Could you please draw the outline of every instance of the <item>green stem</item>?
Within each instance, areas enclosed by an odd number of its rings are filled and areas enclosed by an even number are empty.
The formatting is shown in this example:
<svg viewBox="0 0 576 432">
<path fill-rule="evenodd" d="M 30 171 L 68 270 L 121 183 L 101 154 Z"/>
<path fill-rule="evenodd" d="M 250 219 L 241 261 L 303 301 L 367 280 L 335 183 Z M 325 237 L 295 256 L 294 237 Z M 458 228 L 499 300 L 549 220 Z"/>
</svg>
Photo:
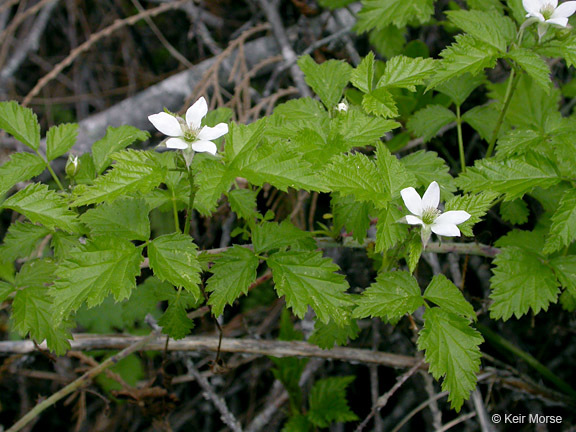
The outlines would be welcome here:
<svg viewBox="0 0 576 432">
<path fill-rule="evenodd" d="M 517 347 L 504 338 L 499 335 L 488 328 L 478 323 L 476 326 L 489 343 L 520 358 L 539 373 L 543 377 L 547 379 L 566 394 L 576 398 L 576 391 L 567 383 L 556 375 L 531 355 Z"/>
<path fill-rule="evenodd" d="M 178 213 L 176 202 L 176 198 L 174 192 L 174 190 L 172 190 L 172 206 L 174 221 L 176 231 L 181 232 L 180 230 L 180 226 L 179 222 Z"/>
<path fill-rule="evenodd" d="M 486 155 L 486 159 L 492 156 L 497 139 L 504 120 L 505 115 L 508 109 L 517 84 L 519 75 L 516 77 L 516 71 L 513 67 L 509 78 L 504 100 L 504 104 L 497 121 L 496 126 L 492 135 Z"/>
<path fill-rule="evenodd" d="M 65 190 L 61 182 L 56 174 L 52 168 L 50 164 L 46 158 L 43 159 L 46 161 L 46 166 L 60 190 L 64 192 Z M 37 155 L 41 157 L 43 156 L 41 155 L 40 155 L 37 151 Z"/>
<path fill-rule="evenodd" d="M 89 371 L 48 398 L 38 404 L 9 429 L 6 432 L 15 432 L 20 430 L 46 409 L 62 399 L 71 393 L 81 388 L 102 372 L 122 359 L 126 357 L 145 345 L 157 336 L 157 332 L 153 331 L 146 337 L 140 340 L 116 354 L 110 357 L 100 364 Z"/>
<path fill-rule="evenodd" d="M 195 196 L 195 191 L 194 176 L 190 167 L 188 169 L 188 175 L 190 186 L 190 193 L 188 206 L 186 212 L 186 220 L 184 229 L 182 233 L 189 235 L 190 233 L 190 224 L 192 215 L 193 207 Z"/>
<path fill-rule="evenodd" d="M 456 105 L 457 123 L 457 130 L 459 150 L 460 156 L 461 172 L 466 172 L 466 165 L 464 149 L 462 133 L 462 121 L 461 116 L 460 105 Z"/>
</svg>

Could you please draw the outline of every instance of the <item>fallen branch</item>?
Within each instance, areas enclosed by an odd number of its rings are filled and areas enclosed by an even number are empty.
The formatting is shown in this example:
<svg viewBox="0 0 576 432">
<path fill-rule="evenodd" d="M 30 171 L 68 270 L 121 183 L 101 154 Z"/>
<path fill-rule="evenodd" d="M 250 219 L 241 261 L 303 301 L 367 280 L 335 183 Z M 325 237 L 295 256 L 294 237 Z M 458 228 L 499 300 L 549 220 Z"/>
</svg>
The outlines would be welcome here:
<svg viewBox="0 0 576 432">
<path fill-rule="evenodd" d="M 420 360 L 413 357 L 363 349 L 338 347 L 328 350 L 324 350 L 314 345 L 305 342 L 295 341 L 285 341 L 223 338 L 220 352 L 252 354 L 280 357 L 307 357 L 373 364 L 397 368 L 410 368 Z M 71 350 L 117 350 L 129 347 L 145 338 L 139 336 L 76 334 L 71 342 Z M 195 336 L 177 340 L 170 339 L 168 346 L 168 351 L 205 351 L 216 352 L 218 348 L 218 337 Z M 0 341 L 0 354 L 23 354 L 38 351 L 31 340 L 25 341 Z M 138 350 L 163 351 L 166 345 L 165 338 L 157 338 L 147 343 L 145 347 L 139 347 Z M 41 343 L 40 348 L 46 348 L 45 343 Z"/>
<path fill-rule="evenodd" d="M 104 371 L 109 367 L 136 351 L 143 349 L 147 343 L 157 336 L 157 332 L 153 332 L 145 337 L 141 337 L 129 344 L 120 352 L 110 357 L 100 364 L 93 368 L 77 379 L 38 404 L 9 429 L 5 432 L 16 432 L 20 430 L 36 417 L 49 407 L 53 405 L 65 397 L 87 384 L 95 377 Z"/>
</svg>

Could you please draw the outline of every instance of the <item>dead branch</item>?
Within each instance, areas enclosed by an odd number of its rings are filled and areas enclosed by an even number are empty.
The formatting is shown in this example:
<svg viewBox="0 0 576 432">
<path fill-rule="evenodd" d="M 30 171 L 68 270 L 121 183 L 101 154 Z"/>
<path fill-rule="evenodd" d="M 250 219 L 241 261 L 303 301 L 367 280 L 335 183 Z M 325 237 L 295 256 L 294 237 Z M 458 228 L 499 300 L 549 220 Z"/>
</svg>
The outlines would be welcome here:
<svg viewBox="0 0 576 432">
<path fill-rule="evenodd" d="M 408 368 L 413 366 L 420 360 L 413 357 L 363 349 L 338 347 L 328 350 L 324 350 L 314 345 L 305 342 L 245 339 L 222 338 L 221 352 L 252 354 L 279 357 L 309 357 L 380 365 L 397 368 Z M 144 338 L 137 336 L 113 335 L 76 334 L 71 342 L 71 349 L 76 351 L 95 350 L 116 350 L 123 349 L 132 345 Z M 195 336 L 177 340 L 170 339 L 168 346 L 168 351 L 201 351 L 218 352 L 218 337 Z M 0 354 L 21 354 L 34 352 L 37 350 L 32 341 L 0 341 Z M 165 348 L 165 337 L 152 339 L 142 350 L 160 351 Z M 41 343 L 40 348 L 46 348 L 45 343 Z"/>
</svg>

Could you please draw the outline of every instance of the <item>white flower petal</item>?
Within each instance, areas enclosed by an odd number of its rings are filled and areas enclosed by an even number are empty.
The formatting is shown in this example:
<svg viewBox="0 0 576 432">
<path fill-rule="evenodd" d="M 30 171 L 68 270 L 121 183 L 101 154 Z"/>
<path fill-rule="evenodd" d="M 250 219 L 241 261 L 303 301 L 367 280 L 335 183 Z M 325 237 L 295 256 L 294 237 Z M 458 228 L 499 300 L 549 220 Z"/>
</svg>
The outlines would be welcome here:
<svg viewBox="0 0 576 432">
<path fill-rule="evenodd" d="M 557 8 L 558 4 L 558 0 L 549 0 L 545 1 L 542 1 L 543 5 L 550 4 L 552 7 Z"/>
<path fill-rule="evenodd" d="M 460 236 L 460 231 L 456 225 L 447 223 L 441 224 L 434 223 L 431 227 L 432 232 L 438 235 L 452 237 Z"/>
<path fill-rule="evenodd" d="M 191 107 L 189 107 L 186 113 L 186 122 L 188 126 L 194 129 L 200 129 L 202 119 L 207 115 L 208 109 L 207 103 L 204 97 L 200 97 Z"/>
<path fill-rule="evenodd" d="M 472 216 L 468 212 L 464 211 L 448 211 L 436 217 L 435 224 L 453 224 L 457 225 L 464 222 L 468 220 Z"/>
<path fill-rule="evenodd" d="M 424 224 L 422 220 L 416 216 L 410 215 L 406 215 L 405 218 L 406 223 L 412 225 L 420 225 L 424 226 Z"/>
<path fill-rule="evenodd" d="M 566 27 L 568 23 L 568 18 L 564 17 L 558 17 L 554 18 L 550 18 L 550 19 L 546 21 L 546 23 L 554 25 L 557 25 L 561 27 Z"/>
<path fill-rule="evenodd" d="M 402 190 L 401 193 L 404 203 L 408 210 L 413 214 L 418 216 L 422 216 L 422 201 L 419 195 L 413 187 L 409 187 Z"/>
<path fill-rule="evenodd" d="M 192 149 L 196 152 L 207 152 L 213 154 L 211 155 L 216 155 L 217 149 L 216 145 L 212 142 L 210 141 L 206 141 L 200 140 L 193 143 L 192 144 Z"/>
<path fill-rule="evenodd" d="M 539 0 L 523 0 L 522 3 L 525 10 L 530 14 L 532 14 L 539 11 L 542 6 L 541 1 Z"/>
<path fill-rule="evenodd" d="M 148 117 L 149 121 L 153 124 L 155 128 L 164 134 L 168 136 L 174 137 L 178 137 L 183 135 L 182 129 L 178 120 L 173 116 L 165 112 L 160 113 L 151 115 Z"/>
<path fill-rule="evenodd" d="M 172 149 L 187 149 L 189 146 L 187 142 L 179 138 L 171 138 L 166 141 L 166 147 Z"/>
<path fill-rule="evenodd" d="M 438 207 L 440 200 L 440 189 L 438 183 L 434 180 L 429 186 L 422 198 L 422 207 L 424 210 L 427 209 L 432 208 L 436 209 Z"/>
<path fill-rule="evenodd" d="M 197 137 L 200 140 L 211 140 L 216 139 L 228 133 L 228 125 L 224 123 L 219 123 L 214 127 L 210 127 L 206 126 L 202 128 Z"/>
</svg>

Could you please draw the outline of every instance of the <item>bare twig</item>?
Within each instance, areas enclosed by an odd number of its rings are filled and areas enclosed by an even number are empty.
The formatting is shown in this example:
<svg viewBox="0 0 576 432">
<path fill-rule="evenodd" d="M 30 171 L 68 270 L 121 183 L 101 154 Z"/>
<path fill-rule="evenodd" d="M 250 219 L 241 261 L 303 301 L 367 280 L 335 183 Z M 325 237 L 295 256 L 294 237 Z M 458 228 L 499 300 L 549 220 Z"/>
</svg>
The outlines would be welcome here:
<svg viewBox="0 0 576 432">
<path fill-rule="evenodd" d="M 228 408 L 224 399 L 218 396 L 206 378 L 201 374 L 199 372 L 194 365 L 191 359 L 189 357 L 184 359 L 184 361 L 190 375 L 192 375 L 203 390 L 203 394 L 206 399 L 212 401 L 220 413 L 222 421 L 232 430 L 235 432 L 242 432 L 242 427 L 238 421 Z"/>
<path fill-rule="evenodd" d="M 479 424 L 480 422 L 482 432 L 494 432 L 493 426 L 488 416 L 480 391 L 479 391 L 478 387 L 472 392 L 471 396 L 478 418 Z"/>
<path fill-rule="evenodd" d="M 139 338 L 118 353 L 110 357 L 100 364 L 93 368 L 71 383 L 38 404 L 6 432 L 16 432 L 20 430 L 46 409 L 59 401 L 71 393 L 81 388 L 102 372 L 122 359 L 135 352 L 143 348 L 157 336 L 157 332 L 151 332 L 148 336 Z"/>
<path fill-rule="evenodd" d="M 295 64 L 297 56 L 289 42 L 287 34 L 276 6 L 271 4 L 268 0 L 257 0 L 263 10 L 271 27 L 275 37 L 280 47 L 281 52 L 286 62 L 290 65 L 289 69 L 295 84 L 303 97 L 311 97 L 312 94 L 305 81 L 303 73 L 297 65 Z"/>
<path fill-rule="evenodd" d="M 422 367 L 424 363 L 423 358 L 414 364 L 411 369 L 399 377 L 398 376 L 397 381 L 393 387 L 385 394 L 378 398 L 377 402 L 372 409 L 370 413 L 356 429 L 355 432 L 361 432 L 365 427 L 373 416 L 380 410 L 385 407 L 389 400 L 396 391 L 413 375 Z"/>
<path fill-rule="evenodd" d="M 28 34 L 24 40 L 19 42 L 18 47 L 11 59 L 7 63 L 4 68 L 0 71 L 0 95 L 2 92 L 6 81 L 10 79 L 24 61 L 29 53 L 38 49 L 38 44 L 52 13 L 58 2 L 56 1 L 47 2 L 32 26 L 32 30 Z"/>
<path fill-rule="evenodd" d="M 81 54 L 87 51 L 96 43 L 100 40 L 112 34 L 119 29 L 129 25 L 133 25 L 142 19 L 155 16 L 162 13 L 179 7 L 188 0 L 178 0 L 172 3 L 167 3 L 152 9 L 150 9 L 124 19 L 118 19 L 113 24 L 98 32 L 91 35 L 86 41 L 70 52 L 68 56 L 55 66 L 53 70 L 42 78 L 38 82 L 22 101 L 22 105 L 28 105 L 33 98 L 51 81 L 75 60 Z"/>
</svg>

